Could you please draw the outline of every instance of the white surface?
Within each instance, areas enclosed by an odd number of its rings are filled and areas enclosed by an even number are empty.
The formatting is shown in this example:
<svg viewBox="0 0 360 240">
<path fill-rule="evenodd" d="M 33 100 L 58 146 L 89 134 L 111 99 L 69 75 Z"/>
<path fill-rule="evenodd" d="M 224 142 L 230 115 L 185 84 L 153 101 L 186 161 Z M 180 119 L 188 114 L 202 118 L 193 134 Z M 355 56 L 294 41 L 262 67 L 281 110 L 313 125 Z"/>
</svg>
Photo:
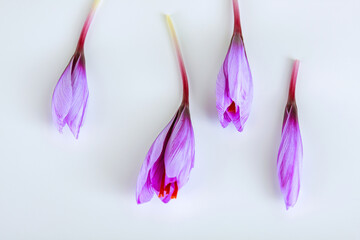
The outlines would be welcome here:
<svg viewBox="0 0 360 240">
<path fill-rule="evenodd" d="M 1 87 L 0 92 L 0 239 L 34 239 L 38 240 L 75 239 L 252 239 L 360 239 L 360 195 L 359 120 L 360 84 L 358 71 L 360 64 L 359 0 L 330 1 L 320 0 L 290 1 L 240 0 L 241 19 L 246 48 L 254 80 L 254 100 L 251 114 L 243 133 L 238 133 L 233 126 L 222 129 L 217 119 L 215 104 L 215 84 L 218 71 L 224 59 L 232 33 L 233 15 L 230 0 L 197 1 L 189 0 L 126 1 L 104 0 L 90 28 L 85 47 L 90 95 L 86 119 L 77 142 L 66 127 L 62 135 L 58 133 L 51 119 L 51 96 L 56 83 L 74 51 L 81 28 L 91 4 L 91 0 L 33 1 L 8 1 L 0 0 Z M 173 47 L 163 13 L 172 14 L 190 80 L 190 106 L 196 141 L 196 162 L 188 184 L 179 192 L 178 199 L 164 206 L 155 196 L 150 203 L 138 206 L 135 201 L 136 179 L 145 155 L 157 135 L 172 117 L 181 101 L 181 79 Z M 301 62 L 296 93 L 304 148 L 304 160 L 301 192 L 296 207 L 286 212 L 278 185 L 276 174 L 276 159 L 293 58 L 299 58 Z"/>
</svg>

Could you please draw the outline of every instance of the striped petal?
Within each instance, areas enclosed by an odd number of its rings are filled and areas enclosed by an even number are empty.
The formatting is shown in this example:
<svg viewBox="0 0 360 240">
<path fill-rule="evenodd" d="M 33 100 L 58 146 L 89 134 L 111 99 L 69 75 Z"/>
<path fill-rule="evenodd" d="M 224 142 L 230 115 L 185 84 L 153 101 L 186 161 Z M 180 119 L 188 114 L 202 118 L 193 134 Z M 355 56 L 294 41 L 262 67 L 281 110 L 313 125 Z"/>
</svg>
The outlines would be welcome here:
<svg viewBox="0 0 360 240">
<path fill-rule="evenodd" d="M 299 62 L 297 59 L 294 63 L 289 90 L 288 101 L 285 110 L 282 130 L 281 141 L 278 153 L 277 164 L 277 170 L 280 187 L 285 203 L 287 209 L 294 206 L 296 204 L 299 194 L 300 188 L 301 170 L 303 155 L 303 148 L 298 119 L 297 107 L 295 99 L 295 92 L 297 77 L 299 66 Z"/>
<path fill-rule="evenodd" d="M 180 188 L 188 181 L 191 168 L 193 168 L 194 162 L 195 150 L 194 135 L 190 117 L 189 109 L 186 105 L 181 111 L 180 115 L 175 124 L 170 138 L 165 151 L 164 162 L 166 171 L 166 175 L 171 178 L 176 178 Z"/>
<path fill-rule="evenodd" d="M 79 133 L 81 125 L 82 126 L 85 113 L 86 109 L 89 92 L 87 82 L 85 67 L 85 61 L 83 55 L 81 55 L 74 68 L 71 76 L 72 78 L 72 104 L 67 116 L 66 121 L 71 131 L 77 140 Z"/>
<path fill-rule="evenodd" d="M 239 132 L 243 131 L 244 126 L 250 114 L 253 96 L 253 84 L 252 77 L 245 49 L 241 29 L 239 12 L 237 0 L 233 0 L 234 16 L 234 33 L 226 57 L 217 77 L 216 94 L 216 105 L 221 125 L 225 128 L 231 122 L 233 123 Z"/>
<path fill-rule="evenodd" d="M 299 126 L 297 119 L 297 114 L 296 105 L 291 105 L 285 112 L 286 117 L 283 125 L 283 129 L 282 133 L 281 142 L 279 149 L 277 161 L 277 165 L 278 177 L 281 191 L 283 195 L 285 203 L 287 209 L 294 206 L 297 201 L 300 189 L 300 177 L 303 154 L 303 148 L 301 136 Z"/>
<path fill-rule="evenodd" d="M 138 204 L 144 203 L 150 201 L 154 194 L 153 187 L 159 192 L 162 179 L 161 180 L 164 169 L 163 157 L 168 139 L 169 131 L 173 126 L 174 122 L 177 117 L 177 113 L 162 131 L 155 140 L 148 152 L 142 165 L 138 178 L 137 182 L 136 199 Z M 157 161 L 158 163 L 153 170 L 152 169 Z"/>
<path fill-rule="evenodd" d="M 72 70 L 71 70 L 73 63 L 73 58 L 71 58 L 70 62 L 64 71 L 57 84 L 54 90 L 52 100 L 52 114 L 54 122 L 58 127 L 58 130 L 61 132 L 66 123 L 65 119 L 72 105 L 72 93 L 71 74 Z"/>
</svg>

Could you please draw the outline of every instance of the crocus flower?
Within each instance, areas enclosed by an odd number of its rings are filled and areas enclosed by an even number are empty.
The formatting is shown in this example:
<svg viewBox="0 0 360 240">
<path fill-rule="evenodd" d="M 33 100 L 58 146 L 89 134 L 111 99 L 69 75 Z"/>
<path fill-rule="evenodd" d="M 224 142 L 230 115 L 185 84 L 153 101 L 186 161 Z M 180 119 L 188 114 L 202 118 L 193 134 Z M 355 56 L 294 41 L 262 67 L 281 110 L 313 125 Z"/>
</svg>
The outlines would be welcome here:
<svg viewBox="0 0 360 240">
<path fill-rule="evenodd" d="M 63 128 L 66 123 L 77 140 L 79 133 L 81 125 L 82 126 L 87 104 L 89 93 L 87 82 L 85 66 L 84 47 L 85 38 L 97 7 L 100 1 L 96 0 L 93 5 L 91 10 L 88 15 L 82 30 L 75 52 L 66 68 L 60 78 L 54 90 L 52 100 L 52 111 L 53 119 L 58 128 L 61 133 Z"/>
<path fill-rule="evenodd" d="M 277 163 L 277 169 L 280 186 L 285 202 L 286 208 L 293 207 L 297 201 L 300 188 L 300 174 L 303 155 L 303 146 L 299 127 L 297 109 L 295 98 L 295 88 L 299 65 L 299 61 L 297 59 L 294 63 L 289 91 L 288 101 L 285 110 L 282 129 L 281 141 L 278 154 Z"/>
<path fill-rule="evenodd" d="M 237 0 L 233 0 L 234 20 L 234 30 L 229 49 L 223 64 L 218 74 L 216 90 L 216 104 L 221 125 L 225 128 L 231 121 L 240 133 L 243 129 L 244 125 L 248 118 L 250 113 L 253 96 L 253 86 L 252 77 L 246 53 L 241 29 L 238 2 Z"/>
<path fill-rule="evenodd" d="M 195 152 L 194 141 L 194 135 L 190 117 L 189 106 L 189 98 L 188 81 L 186 72 L 175 31 L 170 17 L 168 15 L 167 20 L 175 45 L 183 82 L 183 99 L 181 104 L 175 115 L 155 140 L 147 154 L 140 171 L 137 182 L 136 196 L 136 200 L 138 204 L 144 203 L 150 201 L 155 193 L 165 203 L 177 197 L 178 192 L 187 182 L 189 178 L 190 172 L 194 165 L 194 156 Z"/>
</svg>

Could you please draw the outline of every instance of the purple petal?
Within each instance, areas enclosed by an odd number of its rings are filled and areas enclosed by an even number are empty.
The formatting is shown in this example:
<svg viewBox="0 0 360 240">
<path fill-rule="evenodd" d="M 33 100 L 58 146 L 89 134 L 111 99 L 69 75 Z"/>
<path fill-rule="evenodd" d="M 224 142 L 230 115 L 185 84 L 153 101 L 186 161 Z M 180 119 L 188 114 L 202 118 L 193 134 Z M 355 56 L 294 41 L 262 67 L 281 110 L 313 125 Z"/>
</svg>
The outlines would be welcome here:
<svg viewBox="0 0 360 240">
<path fill-rule="evenodd" d="M 82 53 L 75 53 L 58 82 L 53 93 L 52 104 L 52 113 L 54 121 L 58 126 L 59 131 L 61 132 L 66 123 L 77 140 L 79 131 L 82 124 L 86 109 L 88 97 L 89 93 L 87 83 L 85 67 L 85 61 Z"/>
<path fill-rule="evenodd" d="M 79 130 L 83 123 L 83 119 L 85 114 L 89 92 L 87 82 L 85 67 L 85 62 L 82 54 L 78 59 L 72 72 L 71 78 L 72 86 L 72 104 L 67 116 L 66 121 L 75 138 L 78 138 Z"/>
<path fill-rule="evenodd" d="M 223 128 L 227 127 L 231 120 L 227 114 L 226 110 L 230 105 L 232 101 L 229 97 L 227 89 L 228 89 L 227 82 L 227 80 L 224 73 L 224 66 L 222 66 L 218 75 L 217 81 L 216 92 L 216 104 L 218 112 L 220 122 Z M 226 56 L 225 63 L 227 58 Z"/>
<path fill-rule="evenodd" d="M 231 120 L 239 131 L 242 131 L 245 123 L 248 118 L 250 113 L 253 95 L 253 88 L 252 77 L 246 54 L 243 42 L 239 33 L 235 33 L 231 42 L 227 55 L 218 75 L 216 95 L 217 97 L 217 107 L 219 115 L 219 119 L 223 127 L 226 127 Z M 228 111 L 231 104 L 235 105 L 234 111 Z"/>
<path fill-rule="evenodd" d="M 173 124 L 176 119 L 177 113 L 157 137 L 149 150 L 143 163 L 139 174 L 137 182 L 136 198 L 138 204 L 144 203 L 150 201 L 153 196 L 153 191 L 152 186 L 156 187 L 156 189 L 160 189 L 161 179 L 161 174 L 164 172 L 161 172 L 161 167 L 160 163 L 164 164 L 163 163 L 163 159 L 160 159 L 164 153 L 164 145 L 165 139 L 168 134 L 169 130 Z M 160 161 L 157 166 L 153 171 L 152 169 L 156 161 Z M 150 176 L 150 170 L 152 170 L 152 176 Z"/>
<path fill-rule="evenodd" d="M 164 196 L 160 197 L 159 197 L 164 203 L 168 203 L 171 199 L 171 194 L 173 193 L 174 189 L 174 183 L 176 182 L 176 178 L 169 178 L 165 173 L 165 167 L 164 162 L 162 157 L 162 160 L 160 155 L 160 159 L 154 163 L 153 167 L 151 168 L 149 176 L 150 176 L 151 186 L 154 193 L 155 191 L 156 195 L 159 195 L 161 187 L 162 180 L 164 179 L 163 186 L 164 188 L 168 185 L 170 184 L 170 189 L 169 193 L 165 194 L 164 192 Z"/>
<path fill-rule="evenodd" d="M 187 106 L 185 106 L 180 113 L 180 115 L 175 124 L 169 140 L 167 144 L 164 159 L 165 166 L 166 172 L 167 177 L 172 178 L 177 178 L 179 189 L 188 181 L 190 170 L 193 166 L 194 162 L 195 147 L 193 130 L 191 122 L 189 110 Z"/>
<path fill-rule="evenodd" d="M 278 175 L 281 191 L 283 195 L 287 209 L 294 206 L 298 198 L 300 187 L 300 173 L 302 161 L 303 153 L 303 149 L 300 131 L 298 122 L 297 117 L 297 109 L 295 103 L 286 108 L 280 147 L 279 148 L 277 163 L 277 167 Z"/>
<path fill-rule="evenodd" d="M 72 57 L 68 65 L 64 71 L 57 84 L 54 90 L 52 100 L 52 114 L 55 125 L 56 123 L 60 132 L 62 131 L 62 129 L 66 123 L 65 119 L 71 107 L 72 103 L 72 93 L 71 74 L 71 70 L 73 63 L 74 58 Z"/>
</svg>

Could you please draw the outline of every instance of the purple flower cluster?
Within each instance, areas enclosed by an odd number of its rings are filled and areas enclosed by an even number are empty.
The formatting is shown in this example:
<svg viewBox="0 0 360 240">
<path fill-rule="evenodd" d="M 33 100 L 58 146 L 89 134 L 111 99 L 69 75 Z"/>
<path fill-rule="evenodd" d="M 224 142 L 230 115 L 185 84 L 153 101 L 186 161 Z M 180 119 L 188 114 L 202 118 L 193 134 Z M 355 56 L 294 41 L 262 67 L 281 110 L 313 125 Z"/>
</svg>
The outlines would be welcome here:
<svg viewBox="0 0 360 240">
<path fill-rule="evenodd" d="M 147 154 L 143 163 L 138 177 L 136 191 L 136 202 L 140 204 L 150 201 L 155 193 L 165 204 L 171 200 L 177 198 L 179 190 L 188 182 L 191 170 L 194 166 L 195 152 L 195 142 L 189 107 L 189 83 L 179 44 L 171 18 L 167 15 L 167 21 L 174 44 L 182 78 L 183 92 L 183 99 L 174 116 L 154 141 Z M 234 29 L 229 48 L 218 75 L 216 85 L 216 106 L 220 123 L 225 129 L 232 121 L 237 131 L 242 132 L 251 112 L 253 96 L 253 80 L 245 48 L 240 21 L 239 9 L 237 0 L 232 0 L 234 13 Z M 76 50 L 69 63 L 57 83 L 53 93 L 52 102 L 52 111 L 53 119 L 60 132 L 66 124 L 77 140 L 84 119 L 89 93 L 85 67 L 84 44 L 87 33 L 100 0 L 96 0 L 86 20 L 81 33 Z M 288 101 L 285 110 L 280 145 L 277 160 L 277 173 L 286 208 L 293 207 L 297 201 L 300 188 L 300 177 L 303 154 L 302 142 L 298 120 L 297 107 L 295 99 L 295 89 L 299 65 L 299 61 L 295 61 L 291 78 Z"/>
</svg>

